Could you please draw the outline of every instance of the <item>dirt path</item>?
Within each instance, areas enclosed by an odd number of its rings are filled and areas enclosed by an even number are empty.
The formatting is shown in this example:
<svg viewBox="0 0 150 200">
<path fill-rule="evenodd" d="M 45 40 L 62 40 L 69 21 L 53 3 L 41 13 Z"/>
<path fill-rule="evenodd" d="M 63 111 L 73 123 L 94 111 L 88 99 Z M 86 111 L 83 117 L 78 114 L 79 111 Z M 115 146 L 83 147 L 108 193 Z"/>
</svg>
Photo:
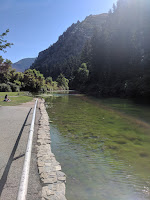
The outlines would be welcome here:
<svg viewBox="0 0 150 200">
<path fill-rule="evenodd" d="M 34 101 L 17 106 L 0 107 L 0 200 L 16 200 L 21 175 L 26 147 L 28 138 L 28 135 L 31 123 L 34 105 Z M 39 177 L 37 169 L 36 160 L 36 149 L 35 144 L 36 146 L 37 137 L 38 121 L 40 117 L 40 113 L 38 107 L 37 108 L 35 127 L 32 153 L 31 162 L 30 175 L 28 193 L 27 200 L 36 200 L 40 199 L 41 186 L 40 184 Z"/>
</svg>

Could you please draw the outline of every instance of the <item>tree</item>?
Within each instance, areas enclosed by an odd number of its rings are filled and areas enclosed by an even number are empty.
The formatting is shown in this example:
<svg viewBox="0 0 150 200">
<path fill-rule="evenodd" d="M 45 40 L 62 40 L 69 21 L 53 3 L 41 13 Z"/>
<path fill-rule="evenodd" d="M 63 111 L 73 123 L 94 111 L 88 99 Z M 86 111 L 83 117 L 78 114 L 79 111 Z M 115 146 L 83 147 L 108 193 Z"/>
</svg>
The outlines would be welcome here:
<svg viewBox="0 0 150 200">
<path fill-rule="evenodd" d="M 8 28 L 5 32 L 0 35 L 0 51 L 7 52 L 4 50 L 8 47 L 12 47 L 10 46 L 14 44 L 12 43 L 8 43 L 7 40 L 4 39 L 4 38 L 7 34 L 9 31 L 9 30 Z"/>
<path fill-rule="evenodd" d="M 24 83 L 23 88 L 26 90 L 33 92 L 39 92 L 44 87 L 45 83 L 45 79 L 43 75 L 44 74 L 42 74 L 38 71 L 34 69 L 33 70 L 29 69 L 24 72 L 24 76 L 23 83 Z"/>
<path fill-rule="evenodd" d="M 117 5 L 113 4 L 113 14 L 116 10 L 116 6 Z"/>
<path fill-rule="evenodd" d="M 64 89 L 68 90 L 70 88 L 68 86 L 69 80 L 65 78 L 63 74 L 60 74 L 57 79 L 56 82 L 57 80 L 58 86 L 58 87 L 62 87 L 60 88 Z"/>
<path fill-rule="evenodd" d="M 85 86 L 87 81 L 88 81 L 89 75 L 89 70 L 87 69 L 87 65 L 86 63 L 82 63 L 80 67 L 74 72 L 74 79 L 72 81 L 71 85 L 72 89 L 75 89 L 80 91 L 81 89 L 82 91 L 85 90 Z"/>
<path fill-rule="evenodd" d="M 80 83 L 83 84 L 88 80 L 89 73 L 89 69 L 88 71 L 86 63 L 82 63 L 80 68 L 78 70 L 78 78 Z"/>
<path fill-rule="evenodd" d="M 1 55 L 0 58 L 0 83 L 7 83 L 7 80 L 8 82 L 10 78 L 11 64 L 12 64 L 10 60 L 6 59 L 5 61 L 2 57 Z M 6 52 L 6 50 L 4 50 L 8 47 L 12 47 L 10 46 L 14 44 L 12 43 L 8 43 L 7 40 L 4 39 L 4 38 L 7 34 L 9 31 L 9 30 L 8 28 L 5 32 L 0 35 L 0 51 Z"/>
<path fill-rule="evenodd" d="M 53 79 L 52 81 L 52 77 L 47 77 L 46 80 L 46 84 L 48 84 L 52 85 Z"/>
<path fill-rule="evenodd" d="M 112 14 L 112 9 L 110 9 L 108 13 L 110 17 Z"/>
<path fill-rule="evenodd" d="M 10 80 L 11 74 L 10 75 L 11 69 L 11 63 L 12 65 L 11 61 L 6 59 L 6 61 L 3 61 L 5 60 L 1 57 L 3 56 L 0 56 L 0 83 L 6 83 Z"/>
</svg>

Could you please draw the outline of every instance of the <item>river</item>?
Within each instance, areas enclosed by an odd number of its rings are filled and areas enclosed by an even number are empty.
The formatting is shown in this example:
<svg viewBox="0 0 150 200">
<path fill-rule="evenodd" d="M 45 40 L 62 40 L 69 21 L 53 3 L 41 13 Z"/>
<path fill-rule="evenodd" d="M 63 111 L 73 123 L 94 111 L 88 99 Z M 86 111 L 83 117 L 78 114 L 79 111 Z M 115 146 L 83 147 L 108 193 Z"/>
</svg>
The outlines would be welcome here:
<svg viewBox="0 0 150 200">
<path fill-rule="evenodd" d="M 45 97 L 47 110 L 50 118 L 50 131 L 52 143 L 52 150 L 55 155 L 57 160 L 62 164 L 62 170 L 67 174 L 66 193 L 67 200 L 146 200 L 150 199 L 150 107 L 148 106 L 136 104 L 131 101 L 123 99 L 98 99 L 90 97 L 87 97 L 81 94 L 65 93 L 54 93 L 49 97 Z"/>
</svg>

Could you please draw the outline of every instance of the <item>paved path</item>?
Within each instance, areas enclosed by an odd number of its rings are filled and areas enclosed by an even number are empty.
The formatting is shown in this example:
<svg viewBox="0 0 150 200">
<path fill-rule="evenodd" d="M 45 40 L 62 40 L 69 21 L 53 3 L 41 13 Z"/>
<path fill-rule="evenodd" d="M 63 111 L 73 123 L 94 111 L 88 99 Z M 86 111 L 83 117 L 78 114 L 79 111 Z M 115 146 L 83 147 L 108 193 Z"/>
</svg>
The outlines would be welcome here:
<svg viewBox="0 0 150 200">
<path fill-rule="evenodd" d="M 23 166 L 24 158 L 24 154 L 25 154 L 29 131 L 31 123 L 34 105 L 34 100 L 33 102 L 27 103 L 20 106 L 8 107 L 0 107 L 0 200 L 15 200 L 17 196 L 21 174 Z M 37 169 L 36 160 L 36 147 L 35 147 L 37 139 L 37 134 L 36 136 L 38 125 L 38 121 L 40 117 L 39 109 L 37 108 L 35 127 L 33 146 L 32 152 L 30 173 L 29 184 L 27 199 L 30 200 L 36 200 L 40 199 L 41 186 L 40 184 L 39 177 Z"/>
</svg>

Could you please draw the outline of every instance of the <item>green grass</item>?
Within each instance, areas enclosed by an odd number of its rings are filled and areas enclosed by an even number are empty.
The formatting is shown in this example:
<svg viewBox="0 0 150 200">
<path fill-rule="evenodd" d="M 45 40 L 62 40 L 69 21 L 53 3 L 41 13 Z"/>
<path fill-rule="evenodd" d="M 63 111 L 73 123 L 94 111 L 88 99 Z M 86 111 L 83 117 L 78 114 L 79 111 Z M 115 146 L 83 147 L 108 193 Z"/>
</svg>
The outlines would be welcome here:
<svg viewBox="0 0 150 200">
<path fill-rule="evenodd" d="M 9 97 L 12 96 L 25 96 L 29 93 L 27 92 L 0 92 L 0 97 L 5 97 L 6 93 Z"/>
<path fill-rule="evenodd" d="M 33 97 L 29 96 L 28 97 L 28 92 L 0 92 L 0 106 L 14 106 L 18 105 L 22 103 L 26 103 L 27 102 L 32 101 Z M 5 102 L 3 101 L 5 97 L 6 93 L 8 96 L 8 98 L 12 101 L 8 102 Z"/>
</svg>

